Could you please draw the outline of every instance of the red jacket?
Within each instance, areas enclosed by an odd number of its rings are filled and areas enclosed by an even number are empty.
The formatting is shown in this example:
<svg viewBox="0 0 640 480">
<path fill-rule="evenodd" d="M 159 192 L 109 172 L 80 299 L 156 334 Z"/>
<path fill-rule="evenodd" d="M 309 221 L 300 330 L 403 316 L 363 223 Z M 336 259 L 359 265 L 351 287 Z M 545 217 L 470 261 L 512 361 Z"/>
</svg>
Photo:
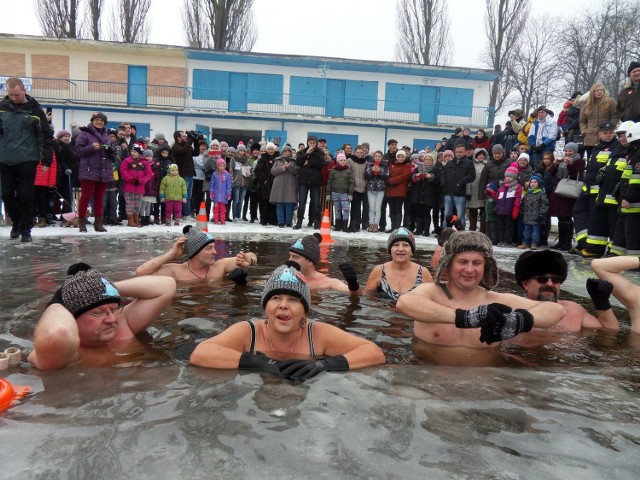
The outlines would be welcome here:
<svg viewBox="0 0 640 480">
<path fill-rule="evenodd" d="M 47 171 L 44 174 L 42 168 L 42 162 L 37 165 L 36 175 L 34 183 L 34 186 L 42 186 L 51 188 L 57 185 L 57 160 L 55 150 L 53 154 L 53 159 L 51 165 Z"/>
<path fill-rule="evenodd" d="M 387 187 L 385 193 L 385 197 L 406 197 L 409 179 L 412 173 L 413 168 L 410 162 L 406 161 L 402 163 L 393 162 L 389 167 L 389 177 L 387 181 Z"/>
</svg>

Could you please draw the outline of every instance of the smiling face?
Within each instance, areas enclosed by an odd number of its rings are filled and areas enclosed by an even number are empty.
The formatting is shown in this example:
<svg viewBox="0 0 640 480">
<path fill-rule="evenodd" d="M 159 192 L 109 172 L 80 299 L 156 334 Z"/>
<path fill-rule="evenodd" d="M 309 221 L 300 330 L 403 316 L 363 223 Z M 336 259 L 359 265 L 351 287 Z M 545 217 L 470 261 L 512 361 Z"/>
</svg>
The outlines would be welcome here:
<svg viewBox="0 0 640 480">
<path fill-rule="evenodd" d="M 394 262 L 409 262 L 412 256 L 412 252 L 411 245 L 406 241 L 401 240 L 396 242 L 392 245 L 390 249 L 390 253 L 391 257 Z"/>
<path fill-rule="evenodd" d="M 299 332 L 301 322 L 305 317 L 305 309 L 301 299 L 296 296 L 282 293 L 274 295 L 268 300 L 265 306 L 265 312 L 269 323 L 268 327 L 281 334 L 293 333 L 297 335 Z"/>
<path fill-rule="evenodd" d="M 457 254 L 450 263 L 448 268 L 449 272 L 449 283 L 461 289 L 471 289 L 479 286 L 484 275 L 485 265 L 485 260 L 482 253 L 470 251 Z"/>
<path fill-rule="evenodd" d="M 76 320 L 80 339 L 80 345 L 88 347 L 95 347 L 104 346 L 114 339 L 116 335 L 118 322 L 117 315 L 119 314 L 120 308 L 117 303 L 109 303 L 95 308 L 88 311 L 79 316 Z"/>
</svg>

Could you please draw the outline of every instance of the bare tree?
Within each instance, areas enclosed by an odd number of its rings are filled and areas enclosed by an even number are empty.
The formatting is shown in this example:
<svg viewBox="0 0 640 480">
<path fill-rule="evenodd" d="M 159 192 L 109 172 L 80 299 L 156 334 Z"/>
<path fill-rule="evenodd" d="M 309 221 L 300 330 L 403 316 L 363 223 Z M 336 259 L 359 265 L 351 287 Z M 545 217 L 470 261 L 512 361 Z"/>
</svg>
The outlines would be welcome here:
<svg viewBox="0 0 640 480">
<path fill-rule="evenodd" d="M 59 0 L 55 1 L 49 0 L 35 0 L 35 6 L 39 22 L 44 36 L 48 37 L 63 38 L 81 38 L 78 21 L 79 15 L 79 4 L 78 0 Z"/>
<path fill-rule="evenodd" d="M 101 17 L 103 10 L 104 0 L 87 0 L 86 4 L 87 14 L 86 16 L 89 23 L 89 31 L 90 37 L 94 40 L 100 40 L 101 33 Z"/>
<path fill-rule="evenodd" d="M 111 30 L 111 39 L 117 41 L 128 43 L 147 43 L 149 35 L 149 27 L 147 17 L 151 4 L 151 0 L 119 0 L 112 15 Z"/>
<path fill-rule="evenodd" d="M 492 69 L 502 73 L 501 77 L 493 82 L 489 102 L 490 110 L 489 124 L 493 124 L 496 111 L 500 110 L 505 100 L 513 89 L 512 80 L 509 76 L 509 67 L 512 63 L 519 44 L 520 36 L 529 16 L 530 0 L 486 0 L 485 32 L 489 45 L 484 60 L 485 65 Z"/>
<path fill-rule="evenodd" d="M 637 2 L 624 2 L 620 0 L 608 0 L 591 10 L 585 11 L 573 18 L 571 22 L 565 22 L 565 26 L 557 36 L 559 53 L 564 58 L 572 59 L 572 68 L 563 69 L 564 88 L 566 92 L 578 90 L 587 91 L 595 82 L 602 82 L 608 90 L 614 94 L 619 91 L 627 76 L 626 69 L 630 61 L 639 59 L 640 51 L 640 7 Z M 581 25 L 589 25 L 589 29 L 581 28 Z"/>
<path fill-rule="evenodd" d="M 183 18 L 187 40 L 190 45 L 212 48 L 218 50 L 226 50 L 249 51 L 253 48 L 257 37 L 257 32 L 254 22 L 253 12 L 254 0 L 185 0 Z"/>
<path fill-rule="evenodd" d="M 556 30 L 555 23 L 548 17 L 542 17 L 529 20 L 521 35 L 520 44 L 514 55 L 513 60 L 507 67 L 507 76 L 511 79 L 514 92 L 518 97 L 517 102 L 525 112 L 529 112 L 533 106 L 537 106 L 548 103 L 557 97 L 557 84 L 556 73 L 564 65 L 565 58 L 559 58 L 554 48 L 549 44 L 549 39 L 553 37 Z"/>
<path fill-rule="evenodd" d="M 211 46 L 209 34 L 209 29 L 206 16 L 202 7 L 202 0 L 184 0 L 183 23 L 185 30 L 187 45 L 191 47 L 204 48 L 208 48 Z"/>
<path fill-rule="evenodd" d="M 398 36 L 396 48 L 396 58 L 402 62 L 429 65 L 446 65 L 450 63 L 453 54 L 451 37 L 449 32 L 450 26 L 448 7 L 444 0 L 398 0 L 396 8 L 397 12 L 397 20 L 396 20 Z"/>
</svg>

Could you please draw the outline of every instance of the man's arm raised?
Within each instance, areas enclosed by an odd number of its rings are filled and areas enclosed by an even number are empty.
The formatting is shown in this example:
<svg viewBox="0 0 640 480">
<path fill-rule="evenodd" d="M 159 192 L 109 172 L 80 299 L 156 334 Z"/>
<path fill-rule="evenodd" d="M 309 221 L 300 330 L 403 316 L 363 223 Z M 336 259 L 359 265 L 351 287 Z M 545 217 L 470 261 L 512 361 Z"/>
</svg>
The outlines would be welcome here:
<svg viewBox="0 0 640 480">
<path fill-rule="evenodd" d="M 151 259 L 139 266 L 136 270 L 136 276 L 155 275 L 166 275 L 173 276 L 170 268 L 162 268 L 169 263 L 177 261 L 181 258 L 184 252 L 184 245 L 187 240 L 187 237 L 182 237 L 173 244 L 171 249 L 167 252 Z"/>
<path fill-rule="evenodd" d="M 115 283 L 115 285 L 122 297 L 131 297 L 135 298 L 131 303 L 125 306 L 123 312 L 128 325 L 132 332 L 136 334 L 142 331 L 155 321 L 164 310 L 171 302 L 176 291 L 176 282 L 173 278 L 166 276 L 144 276 L 146 277 L 134 278 Z"/>
<path fill-rule="evenodd" d="M 29 355 L 28 360 L 39 369 L 48 370 L 61 368 L 73 362 L 77 357 L 80 340 L 76 321 L 72 314 L 60 303 L 53 303 L 46 308 L 35 330 L 34 337 L 34 349 Z"/>
<path fill-rule="evenodd" d="M 634 269 L 640 268 L 640 258 L 633 256 L 620 256 L 593 260 L 591 266 L 593 270 L 600 279 L 610 282 L 613 286 L 613 295 L 628 309 L 631 325 L 632 332 L 636 333 L 640 333 L 640 288 L 621 275 L 621 272 Z"/>
</svg>

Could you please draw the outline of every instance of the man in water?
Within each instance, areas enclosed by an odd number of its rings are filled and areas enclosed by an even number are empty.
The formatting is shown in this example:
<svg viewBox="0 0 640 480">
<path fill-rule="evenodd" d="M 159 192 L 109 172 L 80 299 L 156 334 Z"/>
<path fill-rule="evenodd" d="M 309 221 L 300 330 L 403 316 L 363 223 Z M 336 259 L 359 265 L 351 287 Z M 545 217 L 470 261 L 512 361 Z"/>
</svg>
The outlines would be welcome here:
<svg viewBox="0 0 640 480">
<path fill-rule="evenodd" d="M 300 267 L 300 272 L 305 276 L 311 291 L 330 289 L 336 290 L 353 295 L 359 295 L 362 291 L 357 279 L 357 274 L 352 265 L 346 263 L 338 265 L 347 283 L 346 284 L 336 278 L 332 278 L 320 272 L 316 271 L 316 267 L 320 259 L 320 250 L 319 245 L 322 240 L 321 234 L 315 233 L 298 239 L 289 248 L 289 260 L 296 262 Z"/>
<path fill-rule="evenodd" d="M 609 297 L 613 288 L 609 283 L 598 279 L 587 279 L 587 290 L 591 297 L 598 313 L 598 318 L 592 315 L 582 306 L 575 302 L 567 300 L 559 300 L 560 288 L 567 277 L 567 264 L 561 252 L 550 250 L 543 250 L 538 252 L 528 251 L 520 255 L 515 264 L 515 274 L 517 283 L 525 290 L 527 299 L 559 303 L 566 311 L 561 320 L 546 330 L 553 332 L 577 332 L 584 328 L 603 328 L 613 330 L 619 330 L 620 326 L 609 304 Z"/>
<path fill-rule="evenodd" d="M 110 360 L 115 361 L 113 357 L 141 347 L 135 341 L 134 337 L 151 325 L 171 302 L 176 290 L 176 282 L 170 277 L 156 277 L 134 278 L 113 283 L 100 272 L 83 263 L 71 265 L 67 272 L 69 276 L 47 306 L 35 329 L 33 350 L 27 358 L 38 369 L 48 370 L 61 368 L 80 360 L 86 364 L 97 365 L 108 364 Z M 133 301 L 125 306 L 121 306 L 121 297 L 134 297 Z"/>
<path fill-rule="evenodd" d="M 146 262 L 136 269 L 136 275 L 140 276 L 149 275 L 160 275 L 169 276 L 178 281 L 203 281 L 208 284 L 217 284 L 226 277 L 239 285 L 245 285 L 247 276 L 246 267 L 257 264 L 257 257 L 254 253 L 240 251 L 234 258 L 227 258 L 216 261 L 215 239 L 210 233 L 206 233 L 197 228 L 188 225 L 183 228 L 184 236 L 177 240 L 169 251 Z M 185 263 L 177 263 L 184 254 L 187 259 Z"/>
<path fill-rule="evenodd" d="M 397 309 L 414 320 L 414 335 L 427 343 L 452 346 L 482 347 L 484 343 L 488 344 L 512 338 L 520 333 L 530 331 L 533 326 L 550 327 L 559 321 L 565 314 L 564 308 L 557 303 L 532 301 L 512 294 L 497 293 L 490 290 L 498 284 L 498 269 L 493 253 L 491 241 L 483 233 L 472 231 L 462 231 L 453 236 L 444 244 L 434 283 L 423 283 L 410 292 L 401 296 L 397 303 Z M 446 276 L 448 282 L 440 281 Z"/>
<path fill-rule="evenodd" d="M 607 258 L 597 259 L 593 260 L 591 266 L 593 270 L 599 278 L 609 283 L 613 286 L 613 295 L 617 299 L 627 308 L 631 325 L 631 330 L 633 333 L 640 334 L 640 287 L 632 283 L 620 274 L 625 271 L 640 269 L 640 259 L 636 256 L 619 256 Z"/>
</svg>

